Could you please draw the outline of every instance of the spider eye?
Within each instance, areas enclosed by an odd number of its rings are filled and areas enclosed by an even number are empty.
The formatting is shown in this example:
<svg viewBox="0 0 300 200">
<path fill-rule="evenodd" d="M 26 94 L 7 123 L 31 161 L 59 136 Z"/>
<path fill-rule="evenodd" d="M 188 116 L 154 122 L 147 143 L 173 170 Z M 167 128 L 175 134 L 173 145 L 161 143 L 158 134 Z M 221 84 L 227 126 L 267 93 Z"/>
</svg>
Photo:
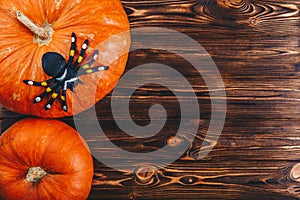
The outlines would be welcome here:
<svg viewBox="0 0 300 200">
<path fill-rule="evenodd" d="M 46 74 L 53 77 L 57 77 L 61 75 L 66 67 L 66 62 L 64 58 L 61 54 L 54 52 L 48 52 L 44 54 L 42 58 L 42 66 Z"/>
</svg>

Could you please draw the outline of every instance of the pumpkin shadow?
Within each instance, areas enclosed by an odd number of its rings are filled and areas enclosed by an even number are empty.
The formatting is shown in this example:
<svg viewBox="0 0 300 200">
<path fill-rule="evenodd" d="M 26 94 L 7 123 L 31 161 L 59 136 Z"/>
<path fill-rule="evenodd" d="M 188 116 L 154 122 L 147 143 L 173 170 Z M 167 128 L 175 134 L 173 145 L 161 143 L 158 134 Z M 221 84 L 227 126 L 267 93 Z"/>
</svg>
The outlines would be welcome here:
<svg viewBox="0 0 300 200">
<path fill-rule="evenodd" d="M 0 121 L 1 123 L 1 134 L 5 131 L 13 124 L 22 119 L 29 117 L 29 116 L 24 115 L 16 113 L 6 109 L 7 108 L 1 107 L 1 111 L 0 109 L 1 115 Z"/>
<path fill-rule="evenodd" d="M 1 127 L 1 131 L 0 135 L 5 131 L 11 126 L 18 121 L 27 118 L 38 118 L 33 116 L 20 114 L 9 110 L 3 107 L 1 107 L 0 112 L 1 117 L 0 119 Z M 63 117 L 65 118 L 56 119 L 65 123 L 74 128 L 75 126 L 74 124 L 73 117 Z"/>
</svg>

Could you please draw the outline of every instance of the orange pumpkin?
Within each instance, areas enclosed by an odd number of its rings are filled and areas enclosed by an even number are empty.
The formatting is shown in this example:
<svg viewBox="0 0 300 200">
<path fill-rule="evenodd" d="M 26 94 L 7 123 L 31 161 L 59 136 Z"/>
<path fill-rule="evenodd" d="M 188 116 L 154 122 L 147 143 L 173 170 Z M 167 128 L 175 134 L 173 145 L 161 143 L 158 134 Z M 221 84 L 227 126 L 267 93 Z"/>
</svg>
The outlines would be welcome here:
<svg viewBox="0 0 300 200">
<path fill-rule="evenodd" d="M 72 128 L 60 121 L 48 119 L 25 119 L 16 123 L 4 132 L 0 139 L 0 199 L 17 200 L 26 200 L 39 199 L 48 200 L 62 199 L 79 200 L 86 199 L 89 194 L 91 187 L 93 175 L 93 161 L 87 145 L 78 133 Z"/>
<path fill-rule="evenodd" d="M 105 96 L 113 89 L 123 72 L 127 61 L 128 54 L 122 52 L 128 52 L 130 44 L 129 23 L 125 12 L 119 0 L 26 0 L 22 1 L 16 0 L 0 0 L 0 103 L 10 110 L 20 113 L 38 116 L 48 118 L 56 118 L 76 114 L 89 108 Z M 33 104 L 33 100 L 46 89 L 43 87 L 31 87 L 24 83 L 23 80 L 32 80 L 40 82 L 52 78 L 43 71 L 42 62 L 42 58 L 45 53 L 50 52 L 56 52 L 62 55 L 67 62 L 69 56 L 72 31 L 77 35 L 77 46 L 75 56 L 77 58 L 81 48 L 81 44 L 87 39 L 89 43 L 82 64 L 89 62 L 90 58 L 95 49 L 100 51 L 97 59 L 93 66 L 100 66 L 104 65 L 109 66 L 108 70 L 98 72 L 91 74 L 84 75 L 79 79 L 85 84 L 78 84 L 75 89 L 76 93 L 68 90 L 66 95 L 68 109 L 66 113 L 62 108 L 61 101 L 56 100 L 50 110 L 45 110 L 45 106 L 51 98 L 51 94 L 42 99 L 39 103 Z"/>
</svg>

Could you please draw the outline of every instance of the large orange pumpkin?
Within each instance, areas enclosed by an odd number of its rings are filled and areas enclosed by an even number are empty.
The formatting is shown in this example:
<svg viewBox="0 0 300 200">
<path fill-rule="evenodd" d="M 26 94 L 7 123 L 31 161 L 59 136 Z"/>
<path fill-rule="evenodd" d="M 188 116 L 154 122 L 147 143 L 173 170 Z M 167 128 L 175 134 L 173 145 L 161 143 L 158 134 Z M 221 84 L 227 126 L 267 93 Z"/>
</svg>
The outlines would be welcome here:
<svg viewBox="0 0 300 200">
<path fill-rule="evenodd" d="M 48 118 L 54 118 L 73 115 L 85 110 L 89 108 L 111 91 L 117 82 L 124 70 L 127 60 L 127 53 L 121 54 L 120 52 L 128 52 L 130 43 L 129 28 L 129 23 L 125 12 L 119 0 L 26 0 L 22 1 L 16 0 L 0 0 L 0 103 L 9 109 L 16 112 Z M 50 78 L 44 71 L 42 67 L 42 56 L 48 52 L 56 52 L 62 55 L 67 60 L 69 55 L 72 31 L 77 35 L 77 49 L 75 58 L 79 54 L 82 42 L 86 39 L 90 42 L 84 58 L 87 58 L 95 49 L 99 50 L 99 55 L 93 66 L 105 65 L 110 66 L 108 70 L 82 76 L 80 78 L 85 84 L 80 84 L 75 88 L 76 94 L 68 90 L 67 95 L 68 112 L 63 111 L 60 100 L 56 100 L 50 110 L 43 109 L 51 97 L 50 94 L 37 104 L 33 104 L 33 100 L 46 89 L 43 87 L 39 87 L 26 85 L 23 80 L 45 81 Z M 39 28 L 37 31 L 30 30 L 30 23 L 28 26 L 28 21 L 35 26 Z M 128 31 L 127 33 L 119 35 L 119 33 Z M 83 64 L 89 60 L 84 59 Z"/>
<path fill-rule="evenodd" d="M 49 200 L 61 199 L 70 200 L 79 200 L 86 199 L 89 194 L 91 187 L 93 175 L 93 161 L 87 145 L 78 133 L 72 128 L 60 121 L 48 119 L 26 119 L 18 122 L 5 131 L 0 139 L 0 199 L 7 200 L 30 200 L 34 199 Z"/>
</svg>

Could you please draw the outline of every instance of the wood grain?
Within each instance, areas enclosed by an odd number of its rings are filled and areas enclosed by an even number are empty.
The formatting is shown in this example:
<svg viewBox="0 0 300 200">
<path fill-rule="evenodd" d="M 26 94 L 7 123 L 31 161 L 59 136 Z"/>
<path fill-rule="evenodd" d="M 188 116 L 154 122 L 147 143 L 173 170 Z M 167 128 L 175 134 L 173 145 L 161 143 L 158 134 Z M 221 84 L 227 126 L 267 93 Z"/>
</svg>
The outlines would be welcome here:
<svg viewBox="0 0 300 200">
<path fill-rule="evenodd" d="M 97 143 L 107 139 L 99 135 L 92 125 L 96 121 L 100 123 L 107 137 L 120 148 L 133 152 L 150 152 L 161 148 L 170 143 L 175 150 L 185 143 L 191 144 L 189 149 L 174 163 L 162 168 L 161 164 L 145 162 L 133 167 L 124 160 L 123 166 L 128 166 L 128 170 L 120 171 L 107 167 L 95 158 L 95 173 L 92 191 L 89 199 L 218 199 L 254 199 L 283 200 L 300 199 L 300 93 L 300 67 L 299 44 L 300 35 L 299 18 L 300 2 L 295 0 L 282 1 L 268 0 L 157 0 L 153 1 L 141 0 L 122 0 L 132 28 L 147 27 L 163 27 L 182 32 L 195 40 L 205 48 L 216 64 L 222 76 L 225 85 L 227 98 L 227 113 L 225 125 L 220 138 L 211 152 L 203 159 L 197 159 L 197 154 L 202 146 L 214 145 L 210 141 L 203 143 L 209 124 L 211 113 L 211 102 L 209 92 L 203 80 L 189 63 L 179 56 L 169 52 L 152 49 L 137 50 L 130 53 L 126 72 L 139 65 L 151 62 L 163 63 L 181 72 L 192 85 L 197 96 L 201 113 L 201 119 L 193 119 L 200 125 L 197 133 L 186 133 L 198 136 L 192 141 L 187 138 L 175 137 L 180 119 L 179 103 L 175 95 L 164 86 L 152 84 L 141 87 L 131 97 L 131 116 L 137 124 L 144 126 L 150 122 L 148 110 L 150 106 L 158 103 L 164 106 L 168 115 L 166 124 L 160 132 L 153 137 L 138 139 L 129 136 L 118 128 L 111 111 L 111 93 L 96 105 L 97 119 L 90 118 L 88 111 L 77 120 L 85 120 L 87 127 L 86 139 L 94 153 L 100 152 L 108 158 L 116 159 L 116 149 L 98 148 Z M 3 108 L 1 112 L 2 132 L 17 120 L 27 117 L 8 111 Z M 73 118 L 64 118 L 63 121 L 74 126 Z M 128 118 L 125 113 L 120 113 L 121 118 L 125 123 Z M 182 89 L 182 94 L 189 91 Z"/>
</svg>

